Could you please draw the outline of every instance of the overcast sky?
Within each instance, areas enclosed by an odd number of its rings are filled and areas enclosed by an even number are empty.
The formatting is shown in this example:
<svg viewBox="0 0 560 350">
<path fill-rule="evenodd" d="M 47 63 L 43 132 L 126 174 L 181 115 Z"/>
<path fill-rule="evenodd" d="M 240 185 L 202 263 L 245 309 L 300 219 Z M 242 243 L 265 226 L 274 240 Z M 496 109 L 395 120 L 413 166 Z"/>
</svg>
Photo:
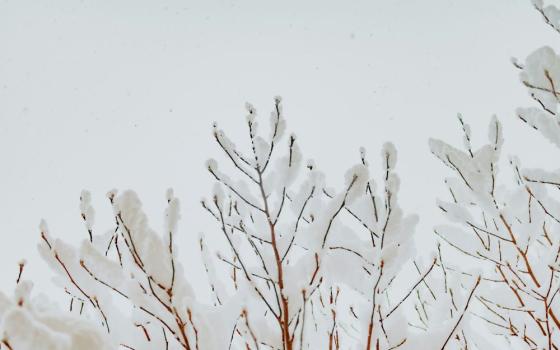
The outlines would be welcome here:
<svg viewBox="0 0 560 350">
<path fill-rule="evenodd" d="M 422 215 L 418 235 L 429 235 L 431 226 L 442 220 L 434 205 L 436 195 L 445 195 L 442 182 L 447 170 L 430 155 L 426 142 L 431 135 L 461 145 L 461 134 L 455 116 L 460 111 L 472 125 L 476 141 L 486 137 L 490 115 L 495 114 L 505 123 L 506 153 L 519 153 L 525 164 L 536 165 L 540 159 L 523 147 L 550 153 L 554 149 L 514 117 L 515 107 L 532 104 L 509 60 L 513 55 L 522 59 L 536 47 L 558 44 L 558 37 L 543 22 L 528 0 L 316 1 L 74 1 L 0 0 L 0 236 L 0 289 L 12 289 L 20 257 L 31 261 L 27 276 L 48 290 L 51 273 L 42 265 L 36 250 L 39 219 L 47 219 L 53 235 L 76 243 L 87 235 L 79 218 L 78 199 L 82 188 L 92 191 L 99 231 L 113 225 L 105 194 L 110 188 L 135 189 L 143 200 L 154 228 L 161 228 L 166 188 L 174 187 L 184 206 L 180 243 L 182 260 L 199 274 L 194 245 L 199 231 L 221 240 L 220 234 L 199 206 L 199 199 L 211 191 L 211 180 L 204 168 L 205 159 L 219 155 L 210 133 L 213 120 L 243 144 L 246 136 L 244 102 L 250 100 L 267 121 L 275 94 L 282 95 L 289 129 L 298 135 L 305 158 L 314 158 L 334 186 L 341 184 L 345 169 L 358 160 L 358 147 L 367 147 L 374 169 L 378 169 L 380 144 L 391 139 L 399 151 L 398 169 L 402 179 L 402 207 Z"/>
</svg>

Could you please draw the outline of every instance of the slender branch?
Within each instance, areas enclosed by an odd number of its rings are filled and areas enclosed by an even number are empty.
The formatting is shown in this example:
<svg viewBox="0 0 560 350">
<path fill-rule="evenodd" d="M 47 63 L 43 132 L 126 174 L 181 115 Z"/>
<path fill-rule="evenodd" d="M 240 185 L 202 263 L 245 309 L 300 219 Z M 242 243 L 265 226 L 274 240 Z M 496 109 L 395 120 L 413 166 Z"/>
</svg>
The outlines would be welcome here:
<svg viewBox="0 0 560 350">
<path fill-rule="evenodd" d="M 393 312 L 397 310 L 400 306 L 411 294 L 418 286 L 421 282 L 422 283 L 432 270 L 436 263 L 437 259 L 435 258 L 434 258 L 432 263 L 429 268 L 421 277 L 412 287 L 408 292 L 393 308 L 390 312 L 388 312 L 384 319 L 387 319 Z"/>
<path fill-rule="evenodd" d="M 478 277 L 473 288 L 472 288 L 464 308 L 463 311 L 452 329 L 442 347 L 441 346 L 441 350 L 445 349 L 446 346 L 452 337 L 459 326 L 466 313 L 471 300 L 476 290 L 480 283 L 481 279 L 482 278 Z"/>
</svg>

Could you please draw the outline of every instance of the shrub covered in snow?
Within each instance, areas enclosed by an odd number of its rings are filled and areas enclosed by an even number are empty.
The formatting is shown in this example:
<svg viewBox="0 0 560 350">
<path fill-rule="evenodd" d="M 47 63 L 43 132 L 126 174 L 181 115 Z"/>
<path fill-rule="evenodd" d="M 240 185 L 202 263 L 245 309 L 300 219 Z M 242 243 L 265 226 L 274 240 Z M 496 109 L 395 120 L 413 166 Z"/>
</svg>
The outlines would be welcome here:
<svg viewBox="0 0 560 350">
<path fill-rule="evenodd" d="M 560 306 L 556 300 L 560 287 L 559 271 L 560 253 L 560 204 L 556 190 L 560 188 L 560 177 L 557 170 L 524 169 L 516 157 L 510 157 L 508 172 L 500 172 L 499 163 L 503 141 L 501 124 L 495 117 L 491 120 L 487 143 L 475 150 L 472 146 L 470 129 L 459 116 L 464 132 L 464 151 L 440 141 L 430 140 L 431 151 L 456 175 L 445 180 L 451 198 L 446 201 L 438 201 L 438 206 L 453 225 L 442 225 L 435 228 L 435 232 L 443 241 L 442 245 L 452 248 L 456 254 L 449 254 L 442 268 L 461 281 L 470 279 L 471 271 L 459 266 L 476 266 L 482 275 L 469 314 L 471 322 L 464 322 L 462 333 L 457 333 L 456 342 L 462 349 L 474 344 L 483 349 L 495 347 L 513 349 L 556 349 L 560 344 Z M 514 59 L 514 64 L 521 72 L 519 76 L 538 106 L 517 109 L 518 117 L 555 145 L 560 147 L 560 131 L 557 113 L 560 93 L 560 58 L 550 47 L 543 47 L 530 54 L 523 64 Z M 560 22 L 560 11 L 553 5 L 545 6 L 538 0 L 533 4 L 551 27 L 558 31 Z M 481 343 L 482 339 L 491 340 L 490 344 Z M 483 331 L 486 337 L 474 334 Z M 544 164 L 549 169 L 553 164 Z"/>
<path fill-rule="evenodd" d="M 89 192 L 83 191 L 80 197 L 80 210 L 87 234 L 78 248 L 53 237 L 43 221 L 40 226 L 40 253 L 56 274 L 55 281 L 70 298 L 70 312 L 60 311 L 48 319 L 27 301 L 27 281 L 19 284 L 15 303 L 5 302 L 2 321 L 4 341 L 15 349 L 35 349 L 33 337 L 29 337 L 14 322 L 31 322 L 50 339 L 62 339 L 55 349 L 71 347 L 88 334 L 88 344 L 97 348 L 154 349 L 284 349 L 401 348 L 414 347 L 412 339 L 432 329 L 426 320 L 437 297 L 427 281 L 438 264 L 435 256 L 417 258 L 412 238 L 418 217 L 404 214 L 397 202 L 399 180 L 395 173 L 396 153 L 394 145 L 386 144 L 381 153 L 381 186 L 370 175 L 365 150 L 361 150 L 356 164 L 347 171 L 341 188 L 337 190 L 327 186 L 326 177 L 311 160 L 305 161 L 294 135 L 284 137 L 286 127 L 280 98 L 276 98 L 270 121 L 270 134 L 265 138 L 259 131 L 255 108 L 247 104 L 250 151 L 244 153 L 215 125 L 212 136 L 237 174 L 223 171 L 218 161 L 208 160 L 206 167 L 216 182 L 210 198 L 202 200 L 202 207 L 217 223 L 211 240 L 222 237 L 226 245 L 209 246 L 205 235 L 199 236 L 202 262 L 207 273 L 213 302 L 206 304 L 195 299 L 194 289 L 206 286 L 191 285 L 177 256 L 174 238 L 180 218 L 180 203 L 170 189 L 167 194 L 165 233 L 159 235 L 150 226 L 137 195 L 131 191 L 109 191 L 107 198 L 113 209 L 114 229 L 104 234 L 95 231 L 95 211 L 91 205 Z M 415 310 L 422 309 L 421 326 L 407 325 Z M 79 318 L 77 329 L 57 329 L 51 324 L 72 323 Z M 25 302 L 18 304 L 19 295 L 25 295 Z M 401 273 L 406 266 L 414 273 Z"/>
<path fill-rule="evenodd" d="M 69 300 L 69 310 L 60 310 L 43 297 L 31 297 L 32 283 L 21 278 L 25 263 L 21 261 L 13 297 L 0 294 L 0 348 L 9 350 L 66 349 L 184 349 L 188 350 L 259 349 L 301 350 L 306 349 L 557 349 L 560 345 L 560 307 L 556 299 L 560 291 L 560 203 L 556 190 L 560 189 L 560 173 L 554 169 L 525 169 L 516 157 L 510 157 L 506 172 L 501 157 L 504 141 L 501 124 L 496 117 L 491 118 L 487 140 L 480 148 L 473 145 L 470 126 L 458 115 L 463 134 L 462 150 L 439 140 L 430 140 L 430 150 L 454 175 L 445 179 L 450 198 L 436 201 L 448 223 L 436 226 L 433 250 L 416 251 L 413 237 L 418 216 L 405 214 L 398 204 L 399 179 L 395 172 L 397 153 L 392 143 L 384 144 L 377 167 L 371 167 L 365 149 L 361 149 L 355 165 L 348 169 L 339 189 L 328 185 L 326 174 L 311 160 L 305 159 L 294 134 L 287 136 L 281 98 L 276 97 L 266 132 L 261 130 L 255 107 L 247 103 L 248 150 L 242 150 L 215 123 L 212 134 L 223 156 L 220 161 L 210 159 L 205 166 L 215 183 L 210 195 L 200 203 L 217 225 L 199 238 L 201 257 L 210 284 L 199 285 L 188 279 L 177 253 L 176 238 L 181 217 L 180 202 L 171 189 L 166 193 L 165 228 L 161 234 L 151 228 L 136 192 L 111 190 L 107 195 L 115 228 L 104 234 L 95 231 L 96 216 L 89 191 L 81 192 L 80 209 L 86 232 L 78 248 L 52 236 L 45 222 L 41 222 L 39 252 L 55 273 L 55 281 Z M 516 110 L 519 118 L 560 148 L 558 109 L 560 98 L 560 58 L 549 46 L 534 51 L 524 62 L 513 61 L 536 106 Z M 533 4 L 552 28 L 560 33 L 560 9 L 537 0 Z M 195 291 L 207 291 L 211 302 L 197 300 Z"/>
</svg>

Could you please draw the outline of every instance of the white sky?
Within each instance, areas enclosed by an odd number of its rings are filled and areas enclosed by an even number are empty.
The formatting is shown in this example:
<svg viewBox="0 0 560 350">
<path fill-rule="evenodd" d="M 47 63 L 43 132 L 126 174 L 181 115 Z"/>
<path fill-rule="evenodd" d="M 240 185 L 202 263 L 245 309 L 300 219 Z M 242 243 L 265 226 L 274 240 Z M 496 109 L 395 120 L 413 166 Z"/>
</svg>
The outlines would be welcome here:
<svg viewBox="0 0 560 350">
<path fill-rule="evenodd" d="M 0 289 L 11 289 L 17 273 L 17 261 L 25 256 L 31 263 L 26 275 L 48 290 L 51 273 L 42 265 L 36 250 L 39 218 L 46 218 L 54 235 L 75 242 L 87 236 L 77 211 L 80 189 L 91 189 L 101 231 L 113 224 L 105 194 L 110 188 L 135 189 L 143 200 L 155 229 L 161 228 L 165 189 L 172 186 L 184 203 L 181 230 L 181 257 L 195 276 L 201 272 L 194 245 L 199 231 L 221 240 L 219 232 L 199 206 L 199 199 L 211 191 L 211 181 L 204 167 L 205 159 L 219 155 L 209 132 L 215 120 L 242 144 L 246 135 L 243 102 L 251 101 L 267 122 L 274 94 L 282 94 L 289 129 L 297 133 L 306 158 L 313 158 L 328 174 L 331 184 L 340 185 L 345 169 L 358 160 L 358 146 L 366 146 L 375 167 L 382 142 L 392 140 L 399 151 L 398 169 L 402 179 L 401 202 L 406 211 L 422 214 L 419 235 L 429 235 L 431 226 L 443 220 L 434 205 L 436 195 L 443 195 L 443 177 L 447 170 L 430 155 L 426 142 L 431 135 L 461 145 L 461 135 L 455 116 L 460 111 L 472 125 L 476 141 L 485 136 L 490 115 L 496 113 L 505 125 L 506 153 L 519 153 L 526 164 L 539 164 L 534 149 L 549 153 L 554 149 L 514 117 L 514 108 L 531 103 L 509 59 L 512 55 L 521 58 L 543 44 L 556 45 L 558 38 L 543 22 L 528 0 L 332 1 L 137 1 L 62 1 L 0 0 L 0 236 Z"/>
</svg>

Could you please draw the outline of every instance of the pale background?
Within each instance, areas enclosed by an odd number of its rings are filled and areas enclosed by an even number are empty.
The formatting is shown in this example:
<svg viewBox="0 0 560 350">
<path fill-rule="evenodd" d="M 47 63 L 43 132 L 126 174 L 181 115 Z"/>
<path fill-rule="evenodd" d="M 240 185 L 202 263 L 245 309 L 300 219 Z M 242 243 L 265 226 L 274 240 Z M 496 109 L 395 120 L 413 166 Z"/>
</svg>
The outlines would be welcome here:
<svg viewBox="0 0 560 350">
<path fill-rule="evenodd" d="M 53 235 L 76 243 L 87 236 L 79 217 L 78 200 L 82 187 L 92 191 L 99 231 L 113 224 L 105 194 L 110 188 L 135 189 L 143 200 L 154 228 L 161 228 L 166 188 L 172 186 L 183 201 L 183 218 L 180 233 L 181 258 L 195 281 L 202 275 L 195 242 L 200 231 L 221 241 L 221 235 L 199 206 L 199 199 L 211 192 L 211 180 L 204 168 L 205 159 L 219 155 L 211 136 L 211 122 L 216 121 L 236 139 L 246 139 L 244 101 L 252 101 L 267 122 L 274 94 L 282 94 L 289 129 L 297 133 L 306 158 L 313 158 L 328 174 L 331 184 L 340 185 L 345 169 L 358 160 L 358 147 L 366 146 L 376 167 L 381 143 L 391 139 L 399 151 L 398 170 L 402 178 L 401 204 L 406 211 L 420 213 L 419 242 L 431 234 L 431 227 L 442 220 L 434 205 L 437 195 L 444 195 L 443 178 L 448 171 L 430 155 L 426 142 L 431 135 L 461 145 L 461 135 L 455 115 L 460 111 L 472 125 L 476 141 L 486 137 L 489 118 L 495 112 L 504 123 L 507 154 L 518 153 L 525 164 L 538 165 L 543 154 L 556 151 L 514 117 L 514 108 L 531 103 L 509 59 L 512 55 L 523 59 L 530 51 L 544 44 L 557 45 L 559 37 L 545 25 L 528 0 L 332 1 L 68 1 L 0 0 L 0 291 L 13 288 L 19 258 L 30 261 L 25 277 L 35 280 L 42 290 L 52 293 L 51 274 L 36 253 L 39 219 L 47 219 Z"/>
</svg>

